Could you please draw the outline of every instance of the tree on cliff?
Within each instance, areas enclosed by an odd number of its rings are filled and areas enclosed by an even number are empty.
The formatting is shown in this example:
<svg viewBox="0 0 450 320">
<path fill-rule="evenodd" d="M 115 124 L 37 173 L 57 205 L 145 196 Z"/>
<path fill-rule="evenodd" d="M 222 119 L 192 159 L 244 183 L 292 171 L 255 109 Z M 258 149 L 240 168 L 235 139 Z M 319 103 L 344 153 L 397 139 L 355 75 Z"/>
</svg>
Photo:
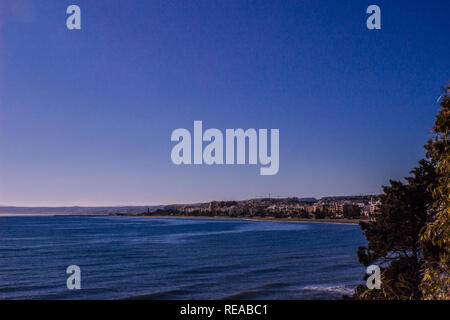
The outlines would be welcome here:
<svg viewBox="0 0 450 320">
<path fill-rule="evenodd" d="M 366 266 L 373 264 L 379 265 L 382 271 L 381 276 L 381 290 L 371 290 L 362 285 L 357 288 L 354 297 L 358 299 L 419 299 L 423 296 L 418 286 L 422 279 L 421 267 L 423 263 L 424 251 L 419 241 L 421 231 L 433 217 L 433 198 L 428 186 L 436 180 L 436 175 L 433 165 L 425 160 L 421 160 L 418 167 L 411 171 L 412 176 L 406 178 L 407 184 L 397 181 L 390 181 L 390 186 L 383 186 L 384 193 L 381 197 L 381 204 L 377 211 L 375 221 L 361 222 L 360 225 L 368 242 L 368 247 L 358 247 L 358 258 L 361 263 Z"/>
<path fill-rule="evenodd" d="M 435 123 L 432 132 L 434 136 L 430 139 L 425 147 L 427 151 L 427 156 L 436 168 L 436 171 L 440 176 L 438 180 L 429 187 L 435 200 L 434 206 L 436 213 L 434 220 L 427 225 L 422 237 L 422 243 L 426 246 L 433 246 L 438 248 L 433 253 L 426 257 L 425 271 L 421 286 L 423 293 L 425 299 L 450 299 L 450 272 L 449 268 L 450 246 L 449 242 L 450 238 L 450 143 L 450 84 L 444 88 L 444 92 L 440 99 L 440 103 L 441 109 L 436 117 Z"/>
<path fill-rule="evenodd" d="M 374 263 L 381 266 L 381 290 L 370 290 L 362 285 L 357 288 L 353 297 L 358 299 L 450 299 L 449 256 L 449 245 L 450 233 L 449 229 L 450 203 L 450 149 L 449 144 L 450 134 L 450 86 L 446 86 L 440 100 L 441 109 L 438 114 L 432 131 L 433 135 L 425 147 L 427 151 L 426 156 L 428 160 L 421 160 L 418 167 L 411 172 L 414 176 L 407 178 L 407 184 L 396 181 L 390 181 L 391 186 L 384 187 L 384 193 L 381 197 L 381 204 L 374 221 L 367 223 L 362 222 L 361 227 L 368 241 L 368 246 L 358 248 L 358 255 L 359 261 L 366 266 Z"/>
</svg>

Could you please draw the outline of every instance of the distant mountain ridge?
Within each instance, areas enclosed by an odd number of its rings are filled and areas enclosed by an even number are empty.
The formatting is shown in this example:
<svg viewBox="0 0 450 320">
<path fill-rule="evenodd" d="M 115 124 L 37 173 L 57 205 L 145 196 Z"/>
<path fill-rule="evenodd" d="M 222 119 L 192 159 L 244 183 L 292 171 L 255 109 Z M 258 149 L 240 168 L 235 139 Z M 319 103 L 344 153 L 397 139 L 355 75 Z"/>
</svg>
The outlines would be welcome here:
<svg viewBox="0 0 450 320">
<path fill-rule="evenodd" d="M 52 215 L 96 215 L 127 214 L 143 213 L 148 211 L 152 212 L 158 209 L 164 208 L 164 206 L 127 206 L 95 207 L 83 207 L 79 206 L 65 207 L 26 207 L 4 206 L 0 206 L 0 214 L 34 215 L 32 214 L 41 215 L 45 214 Z"/>
</svg>

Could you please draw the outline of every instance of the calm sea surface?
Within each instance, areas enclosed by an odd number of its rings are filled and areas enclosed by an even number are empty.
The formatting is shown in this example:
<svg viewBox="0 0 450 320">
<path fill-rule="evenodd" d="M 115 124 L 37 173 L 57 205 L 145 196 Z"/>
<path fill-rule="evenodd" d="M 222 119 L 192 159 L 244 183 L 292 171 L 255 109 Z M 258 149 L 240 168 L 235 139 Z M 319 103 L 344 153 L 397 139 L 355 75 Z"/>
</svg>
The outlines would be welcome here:
<svg viewBox="0 0 450 320">
<path fill-rule="evenodd" d="M 357 262 L 356 248 L 366 243 L 358 225 L 205 219 L 101 217 L 0 217 L 0 299 L 112 299 L 136 297 L 156 299 L 339 299 L 344 294 L 351 294 L 354 287 L 363 281 L 364 267 Z M 74 264 L 81 268 L 81 290 L 68 290 L 66 286 L 66 267 Z"/>
</svg>

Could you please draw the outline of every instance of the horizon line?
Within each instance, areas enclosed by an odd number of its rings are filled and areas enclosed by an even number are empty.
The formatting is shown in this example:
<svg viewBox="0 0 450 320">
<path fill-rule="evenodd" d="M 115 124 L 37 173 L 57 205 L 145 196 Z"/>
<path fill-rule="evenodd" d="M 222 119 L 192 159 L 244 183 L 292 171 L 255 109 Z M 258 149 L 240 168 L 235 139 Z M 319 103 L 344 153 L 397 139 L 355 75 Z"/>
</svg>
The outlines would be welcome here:
<svg viewBox="0 0 450 320">
<path fill-rule="evenodd" d="M 224 200 L 226 199 L 218 200 L 217 199 L 204 201 L 184 202 L 176 202 L 153 204 L 104 204 L 88 205 L 72 204 L 50 205 L 45 205 L 41 204 L 37 205 L 16 205 L 0 204 L 0 208 L 3 207 L 9 207 L 36 208 L 60 208 L 89 207 L 93 208 L 110 207 L 152 207 L 159 206 L 182 205 L 189 205 L 201 203 L 208 203 L 214 201 L 244 201 L 256 199 L 279 199 L 296 198 L 300 199 L 307 198 L 313 198 L 319 200 L 325 198 L 349 197 L 370 196 L 377 196 L 381 193 L 369 193 L 365 194 L 339 195 L 329 195 L 320 197 L 308 196 L 261 196 L 253 197 L 242 199 Z"/>
</svg>

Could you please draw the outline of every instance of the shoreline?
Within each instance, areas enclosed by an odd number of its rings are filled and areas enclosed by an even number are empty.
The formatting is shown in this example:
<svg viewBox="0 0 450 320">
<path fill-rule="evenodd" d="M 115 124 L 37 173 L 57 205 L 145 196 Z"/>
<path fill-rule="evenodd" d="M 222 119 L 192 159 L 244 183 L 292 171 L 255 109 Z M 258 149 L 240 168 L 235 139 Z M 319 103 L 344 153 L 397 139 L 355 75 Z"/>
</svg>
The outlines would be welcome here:
<svg viewBox="0 0 450 320">
<path fill-rule="evenodd" d="M 348 224 L 359 225 L 359 222 L 363 221 L 367 222 L 371 219 L 319 219 L 295 218 L 286 218 L 264 217 L 238 217 L 216 216 L 185 216 L 177 215 L 179 216 L 159 215 L 145 215 L 141 216 L 135 215 L 112 215 L 104 217 L 128 217 L 151 218 L 172 218 L 177 219 L 181 218 L 190 219 L 224 219 L 237 220 L 260 221 L 285 222 L 295 222 L 318 223 Z"/>
<path fill-rule="evenodd" d="M 264 217 L 239 217 L 217 216 L 202 216 L 160 215 L 128 215 L 114 214 L 110 215 L 92 214 L 19 214 L 0 214 L 0 218 L 5 217 L 67 217 L 71 216 L 82 217 L 120 217 L 155 218 L 169 218 L 178 219 L 182 218 L 189 219 L 222 219 L 256 221 L 288 222 L 318 223 L 348 224 L 358 225 L 362 221 L 367 222 L 371 219 L 363 219 L 359 218 L 355 219 L 331 219 L 327 218 L 323 219 L 294 218 L 286 218 Z"/>
</svg>

